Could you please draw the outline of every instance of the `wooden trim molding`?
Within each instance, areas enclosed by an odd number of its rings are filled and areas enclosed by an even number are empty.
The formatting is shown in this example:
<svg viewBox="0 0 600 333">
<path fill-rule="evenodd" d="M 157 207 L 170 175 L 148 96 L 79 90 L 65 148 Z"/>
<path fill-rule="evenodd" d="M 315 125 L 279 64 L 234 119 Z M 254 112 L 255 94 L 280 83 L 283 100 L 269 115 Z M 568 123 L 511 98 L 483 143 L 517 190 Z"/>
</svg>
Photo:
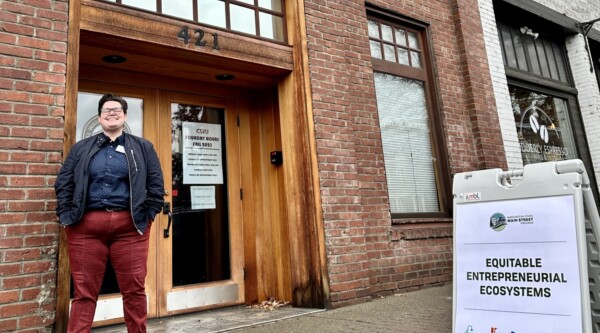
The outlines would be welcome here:
<svg viewBox="0 0 600 333">
<path fill-rule="evenodd" d="M 286 1 L 286 19 L 288 26 L 288 39 L 294 48 L 294 71 L 279 83 L 279 99 L 281 114 L 281 128 L 285 128 L 286 134 L 282 139 L 283 156 L 288 156 L 284 165 L 285 190 L 286 200 L 289 204 L 288 211 L 292 276 L 293 300 L 294 305 L 308 307 L 331 307 L 329 285 L 327 273 L 324 228 L 321 203 L 313 109 L 310 84 L 304 3 L 302 0 Z"/>
<path fill-rule="evenodd" d="M 79 62 L 80 20 L 80 0 L 69 0 L 68 36 L 66 74 L 66 83 L 64 127 L 63 160 L 68 154 L 71 147 L 75 142 L 77 102 Z M 69 316 L 70 290 L 70 268 L 68 259 L 66 235 L 65 231 L 61 227 L 60 231 L 58 257 L 57 295 L 55 332 L 60 333 L 67 332 L 67 327 Z"/>
</svg>

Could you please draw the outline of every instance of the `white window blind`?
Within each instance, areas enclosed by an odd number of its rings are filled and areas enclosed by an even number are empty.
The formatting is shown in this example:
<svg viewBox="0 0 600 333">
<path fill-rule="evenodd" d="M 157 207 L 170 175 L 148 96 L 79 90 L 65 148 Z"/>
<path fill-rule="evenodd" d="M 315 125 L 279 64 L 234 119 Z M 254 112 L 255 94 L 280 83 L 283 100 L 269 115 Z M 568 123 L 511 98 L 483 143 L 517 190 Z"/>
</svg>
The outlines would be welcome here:
<svg viewBox="0 0 600 333">
<path fill-rule="evenodd" d="M 375 84 L 388 187 L 389 196 L 392 213 L 436 212 L 440 211 L 431 145 L 428 115 L 424 87 L 421 81 L 405 78 L 383 73 L 375 72 Z"/>
</svg>

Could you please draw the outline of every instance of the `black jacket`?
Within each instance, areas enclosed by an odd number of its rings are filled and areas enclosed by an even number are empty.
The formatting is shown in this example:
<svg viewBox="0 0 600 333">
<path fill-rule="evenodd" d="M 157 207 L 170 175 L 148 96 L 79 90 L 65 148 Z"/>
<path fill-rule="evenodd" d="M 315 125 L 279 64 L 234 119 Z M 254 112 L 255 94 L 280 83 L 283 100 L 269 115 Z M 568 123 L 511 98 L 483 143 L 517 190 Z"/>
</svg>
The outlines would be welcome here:
<svg viewBox="0 0 600 333">
<path fill-rule="evenodd" d="M 130 193 L 130 209 L 135 226 L 139 233 L 145 232 L 149 222 L 154 220 L 156 214 L 162 210 L 164 199 L 164 185 L 163 176 L 158 157 L 152 145 L 148 140 L 132 135 L 124 133 L 124 146 L 129 169 Z M 89 180 L 89 164 L 92 157 L 106 141 L 106 137 L 102 133 L 79 141 L 74 145 L 59 172 L 56 180 L 55 187 L 57 198 L 57 207 L 56 212 L 59 217 L 61 225 L 66 226 L 76 223 L 82 218 L 85 210 Z"/>
</svg>

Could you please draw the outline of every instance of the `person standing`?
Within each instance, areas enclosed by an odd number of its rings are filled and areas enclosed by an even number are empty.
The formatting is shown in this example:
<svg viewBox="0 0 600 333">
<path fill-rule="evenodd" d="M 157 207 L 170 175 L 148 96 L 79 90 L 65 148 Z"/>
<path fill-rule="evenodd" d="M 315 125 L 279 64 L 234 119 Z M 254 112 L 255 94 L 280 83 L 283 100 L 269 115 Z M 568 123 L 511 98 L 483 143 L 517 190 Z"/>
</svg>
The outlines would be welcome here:
<svg viewBox="0 0 600 333">
<path fill-rule="evenodd" d="M 124 132 L 124 126 L 127 119 L 127 102 L 120 96 L 105 93 L 98 102 L 98 117 L 103 132 L 77 142 L 72 148 L 58 174 L 55 184 L 57 200 L 57 213 L 61 225 L 65 227 L 74 293 L 68 326 L 68 333 L 91 331 L 97 301 L 108 260 L 112 263 L 123 300 L 124 317 L 128 332 L 146 332 L 147 306 L 145 287 L 150 228 L 155 216 L 162 210 L 164 199 L 164 180 L 158 156 L 152 144 L 147 140 Z"/>
</svg>

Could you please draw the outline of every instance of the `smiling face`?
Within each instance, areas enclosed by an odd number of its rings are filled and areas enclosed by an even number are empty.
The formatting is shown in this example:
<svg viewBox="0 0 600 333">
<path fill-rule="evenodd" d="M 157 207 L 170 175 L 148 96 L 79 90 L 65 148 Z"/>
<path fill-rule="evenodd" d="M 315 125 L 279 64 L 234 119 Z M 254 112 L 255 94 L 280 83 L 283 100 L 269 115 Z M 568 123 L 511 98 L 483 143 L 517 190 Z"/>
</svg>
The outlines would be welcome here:
<svg viewBox="0 0 600 333">
<path fill-rule="evenodd" d="M 113 109 L 118 108 L 121 112 L 115 112 L 113 111 L 105 113 L 106 112 L 101 112 L 99 116 L 99 122 L 105 134 L 114 140 L 114 139 L 122 134 L 124 127 L 125 122 L 127 119 L 127 114 L 122 111 L 120 102 L 115 101 L 107 101 L 102 107 L 103 110 L 109 109 Z"/>
</svg>

